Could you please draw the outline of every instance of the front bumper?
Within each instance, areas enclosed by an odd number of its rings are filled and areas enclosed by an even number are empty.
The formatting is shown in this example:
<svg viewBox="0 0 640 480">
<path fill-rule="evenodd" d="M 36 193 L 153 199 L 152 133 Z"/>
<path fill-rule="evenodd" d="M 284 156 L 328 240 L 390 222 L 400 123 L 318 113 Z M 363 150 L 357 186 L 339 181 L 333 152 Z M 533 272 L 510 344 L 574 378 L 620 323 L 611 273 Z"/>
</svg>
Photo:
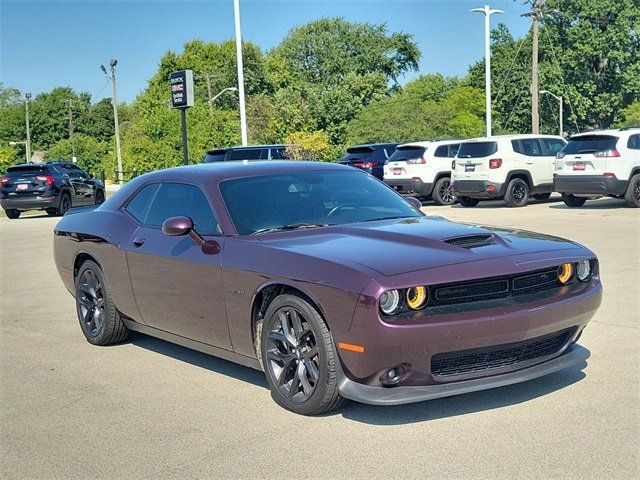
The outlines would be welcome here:
<svg viewBox="0 0 640 480">
<path fill-rule="evenodd" d="M 500 183 L 495 183 L 484 180 L 455 180 L 452 184 L 454 193 L 457 196 L 483 199 L 494 198 L 499 198 L 504 196 L 505 185 Z"/>
<path fill-rule="evenodd" d="M 407 195 L 430 196 L 433 190 L 433 183 L 426 183 L 419 179 L 386 179 L 385 177 L 384 182 L 399 193 L 402 194 Z"/>
<path fill-rule="evenodd" d="M 44 197 L 40 196 L 29 196 L 26 198 L 17 197 L 7 197 L 0 199 L 0 206 L 5 210 L 13 209 L 22 211 L 31 210 L 35 210 L 58 207 L 58 196 L 48 196 Z"/>
<path fill-rule="evenodd" d="M 362 403 L 377 405 L 396 405 L 424 401 L 505 386 L 530 380 L 572 367 L 580 369 L 586 368 L 586 361 L 590 355 L 589 350 L 577 344 L 573 344 L 566 349 L 564 353 L 553 359 L 531 367 L 505 374 L 451 383 L 422 386 L 400 386 L 391 388 L 361 384 L 349 379 L 342 370 L 338 361 L 338 388 L 341 395 L 346 398 Z"/>
<path fill-rule="evenodd" d="M 603 196 L 612 195 L 617 196 L 625 194 L 628 184 L 628 180 L 621 180 L 614 177 L 606 177 L 599 175 L 555 175 L 553 183 L 554 190 L 561 193 L 580 195 L 594 195 Z"/>
</svg>

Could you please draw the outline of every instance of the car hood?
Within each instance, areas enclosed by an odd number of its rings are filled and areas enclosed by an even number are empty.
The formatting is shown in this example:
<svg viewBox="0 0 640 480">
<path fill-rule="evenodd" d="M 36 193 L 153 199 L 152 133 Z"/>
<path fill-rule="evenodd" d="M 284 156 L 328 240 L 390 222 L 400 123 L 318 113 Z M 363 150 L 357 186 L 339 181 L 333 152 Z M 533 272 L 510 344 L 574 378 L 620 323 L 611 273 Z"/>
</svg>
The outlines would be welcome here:
<svg viewBox="0 0 640 480">
<path fill-rule="evenodd" d="M 451 222 L 441 217 L 419 217 L 406 219 L 379 221 L 260 235 L 260 240 L 271 247 L 346 265 L 361 265 L 386 276 L 396 275 L 430 268 L 535 252 L 582 248 L 579 244 L 556 237 L 527 231 Z M 464 237 L 490 236 L 482 245 L 469 248 L 446 242 Z"/>
</svg>

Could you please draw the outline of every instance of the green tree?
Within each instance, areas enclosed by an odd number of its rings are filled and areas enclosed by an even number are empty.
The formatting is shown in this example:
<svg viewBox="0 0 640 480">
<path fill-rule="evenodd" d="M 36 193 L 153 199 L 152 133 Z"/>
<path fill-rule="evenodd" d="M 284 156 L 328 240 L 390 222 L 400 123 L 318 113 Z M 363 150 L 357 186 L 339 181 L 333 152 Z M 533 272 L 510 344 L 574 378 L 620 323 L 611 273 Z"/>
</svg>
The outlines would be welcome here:
<svg viewBox="0 0 640 480">
<path fill-rule="evenodd" d="M 20 163 L 24 161 L 24 157 L 18 157 L 18 151 L 13 147 L 4 144 L 0 146 L 0 174 L 4 173 L 8 167 Z"/>
<path fill-rule="evenodd" d="M 636 101 L 625 108 L 621 111 L 622 120 L 617 124 L 621 127 L 636 126 L 640 126 L 640 101 Z"/>
<path fill-rule="evenodd" d="M 73 143 L 68 139 L 63 139 L 51 147 L 47 152 L 47 161 L 54 160 L 60 160 L 71 161 L 73 149 L 74 147 L 78 166 L 95 175 L 97 175 L 102 168 L 102 164 L 109 153 L 110 145 L 108 142 L 104 142 L 83 134 L 74 134 Z"/>
</svg>

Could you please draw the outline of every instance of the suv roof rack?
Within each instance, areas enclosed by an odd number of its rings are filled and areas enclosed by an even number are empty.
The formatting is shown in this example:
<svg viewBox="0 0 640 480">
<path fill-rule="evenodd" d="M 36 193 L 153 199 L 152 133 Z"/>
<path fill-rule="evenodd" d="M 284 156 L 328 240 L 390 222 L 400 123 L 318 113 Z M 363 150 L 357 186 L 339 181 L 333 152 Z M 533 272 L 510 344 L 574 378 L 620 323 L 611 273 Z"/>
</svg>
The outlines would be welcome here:
<svg viewBox="0 0 640 480">
<path fill-rule="evenodd" d="M 633 125 L 629 126 L 623 127 L 618 130 L 623 131 L 634 129 L 640 129 L 640 125 Z"/>
</svg>

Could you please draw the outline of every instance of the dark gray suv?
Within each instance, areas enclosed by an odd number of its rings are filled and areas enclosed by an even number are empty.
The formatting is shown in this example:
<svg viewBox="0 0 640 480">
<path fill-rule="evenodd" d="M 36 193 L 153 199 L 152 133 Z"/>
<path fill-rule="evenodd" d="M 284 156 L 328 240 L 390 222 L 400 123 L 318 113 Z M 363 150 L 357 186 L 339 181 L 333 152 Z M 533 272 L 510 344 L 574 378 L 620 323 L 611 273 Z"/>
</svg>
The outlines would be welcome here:
<svg viewBox="0 0 640 480">
<path fill-rule="evenodd" d="M 275 145 L 262 145 L 231 147 L 222 148 L 209 150 L 203 159 L 203 163 L 209 163 L 225 161 L 252 160 L 280 160 L 287 159 L 285 152 L 287 145 L 281 144 Z"/>
</svg>

